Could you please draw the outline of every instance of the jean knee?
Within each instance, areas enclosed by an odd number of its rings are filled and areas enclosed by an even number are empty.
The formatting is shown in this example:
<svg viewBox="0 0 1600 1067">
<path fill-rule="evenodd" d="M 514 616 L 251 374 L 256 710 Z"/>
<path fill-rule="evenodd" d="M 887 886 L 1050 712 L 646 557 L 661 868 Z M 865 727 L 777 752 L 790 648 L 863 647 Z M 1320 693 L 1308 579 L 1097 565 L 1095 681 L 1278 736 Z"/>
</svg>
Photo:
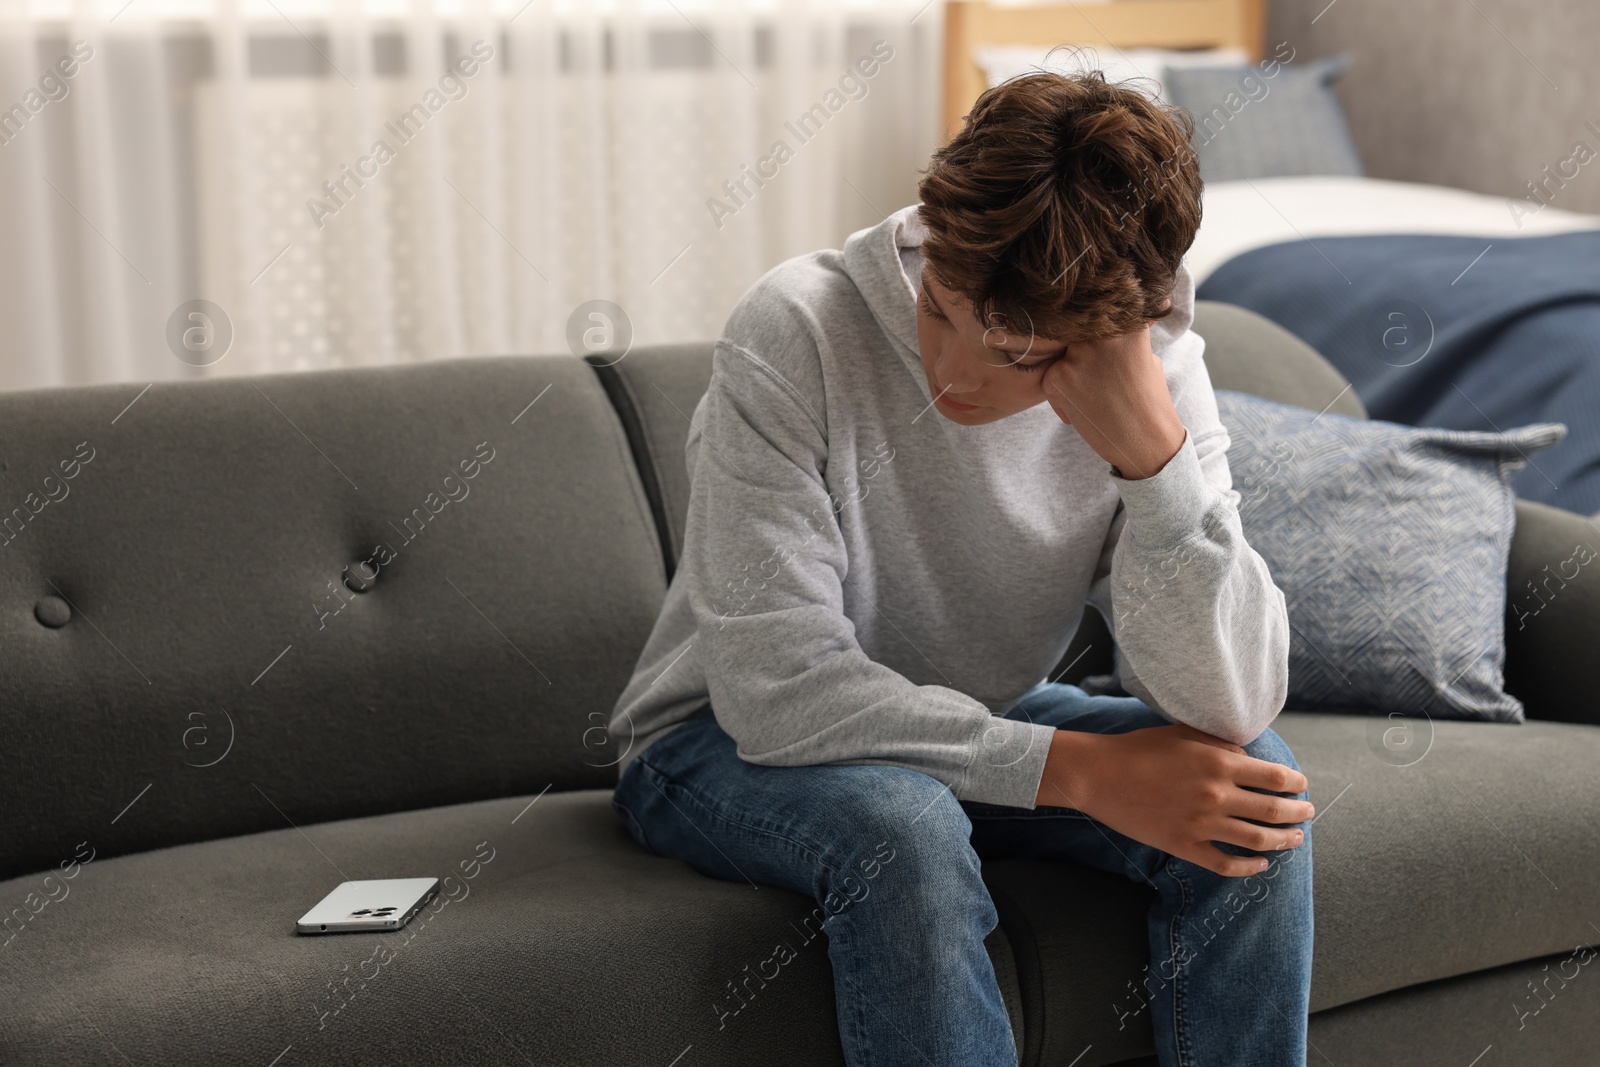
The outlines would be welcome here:
<svg viewBox="0 0 1600 1067">
<path fill-rule="evenodd" d="M 1301 769 L 1289 745 L 1270 727 L 1262 731 L 1258 737 L 1243 747 L 1246 754 L 1254 758 L 1286 766 L 1297 771 Z"/>
<path fill-rule="evenodd" d="M 1297 771 L 1301 769 L 1287 743 L 1274 731 L 1268 728 L 1258 737 L 1243 748 L 1248 756 L 1289 767 Z M 1308 820 L 1301 822 L 1272 822 L 1267 825 L 1299 828 L 1305 834 L 1302 843 L 1294 848 L 1279 853 L 1267 852 L 1284 860 L 1309 859 L 1311 853 L 1312 835 L 1312 822 Z M 1252 791 L 1299 800 L 1307 799 L 1308 793 L 1304 791 L 1292 793 L 1278 793 L 1246 786 Z M 1305 872 L 1305 876 L 1309 878 L 1309 862 L 1295 868 Z M 1275 860 L 1274 868 L 1280 865 Z"/>
<path fill-rule="evenodd" d="M 849 897 L 852 888 L 861 893 L 874 893 L 890 907 L 919 915 L 931 922 L 951 917 L 947 913 L 977 905 L 987 914 L 994 909 L 981 880 L 981 862 L 971 844 L 972 825 L 964 809 L 948 787 L 923 773 L 901 768 L 878 768 L 871 789 L 854 791 L 839 814 L 853 830 L 830 865 L 832 888 Z"/>
<path fill-rule="evenodd" d="M 934 862 L 951 856 L 970 846 L 971 824 L 959 801 L 946 785 L 921 772 L 895 767 L 875 767 L 869 788 L 852 791 L 848 798 L 840 798 L 846 821 L 860 830 L 852 844 L 865 844 L 873 849 L 885 844 L 899 855 L 917 863 Z"/>
</svg>

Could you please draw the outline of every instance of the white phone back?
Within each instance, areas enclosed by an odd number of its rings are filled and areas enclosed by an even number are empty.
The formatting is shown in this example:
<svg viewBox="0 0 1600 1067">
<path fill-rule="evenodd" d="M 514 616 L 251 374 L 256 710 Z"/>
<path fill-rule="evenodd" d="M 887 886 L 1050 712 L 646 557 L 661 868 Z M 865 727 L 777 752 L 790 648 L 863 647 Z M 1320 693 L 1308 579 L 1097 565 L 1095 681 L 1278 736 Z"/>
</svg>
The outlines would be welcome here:
<svg viewBox="0 0 1600 1067">
<path fill-rule="evenodd" d="M 404 926 L 437 892 L 438 878 L 409 878 L 350 881 L 341 884 L 297 921 L 297 932 L 305 934 L 397 930 Z"/>
</svg>

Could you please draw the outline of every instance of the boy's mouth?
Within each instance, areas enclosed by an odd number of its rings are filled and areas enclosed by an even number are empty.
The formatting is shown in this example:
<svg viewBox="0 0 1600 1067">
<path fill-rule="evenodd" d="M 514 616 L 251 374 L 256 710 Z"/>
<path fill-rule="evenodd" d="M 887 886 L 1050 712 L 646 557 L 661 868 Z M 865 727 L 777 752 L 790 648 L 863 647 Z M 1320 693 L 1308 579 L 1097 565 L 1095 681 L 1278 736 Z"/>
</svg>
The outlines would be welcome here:
<svg viewBox="0 0 1600 1067">
<path fill-rule="evenodd" d="M 927 370 L 927 380 L 934 397 L 934 402 L 944 406 L 951 411 L 964 412 L 978 409 L 982 405 L 969 404 L 952 399 L 948 394 L 948 387 L 938 387 L 931 370 Z"/>
</svg>

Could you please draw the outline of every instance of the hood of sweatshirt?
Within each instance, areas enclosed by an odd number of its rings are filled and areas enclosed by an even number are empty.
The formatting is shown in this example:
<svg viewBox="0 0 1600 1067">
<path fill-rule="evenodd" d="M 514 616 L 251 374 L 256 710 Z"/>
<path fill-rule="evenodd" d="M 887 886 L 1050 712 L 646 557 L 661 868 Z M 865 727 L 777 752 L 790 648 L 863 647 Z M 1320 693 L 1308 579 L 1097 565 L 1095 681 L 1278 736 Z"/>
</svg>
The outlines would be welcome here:
<svg viewBox="0 0 1600 1067">
<path fill-rule="evenodd" d="M 843 250 L 844 268 L 864 298 L 881 329 L 893 341 L 897 353 L 906 363 L 931 403 L 932 398 L 920 358 L 916 322 L 916 303 L 921 281 L 922 257 L 919 249 L 928 232 L 919 215 L 919 204 L 910 205 L 893 213 L 877 225 L 856 232 L 847 239 Z M 1189 331 L 1194 317 L 1195 285 L 1185 262 L 1181 264 L 1172 295 L 1172 312 L 1151 327 L 1151 344 L 1156 356 Z"/>
<path fill-rule="evenodd" d="M 843 251 L 845 268 L 883 331 L 895 344 L 898 352 L 909 357 L 917 370 L 921 370 L 916 322 L 916 303 L 921 274 L 920 246 L 927 232 L 918 215 L 919 205 L 914 204 L 898 210 L 877 225 L 854 233 L 846 241 Z"/>
</svg>

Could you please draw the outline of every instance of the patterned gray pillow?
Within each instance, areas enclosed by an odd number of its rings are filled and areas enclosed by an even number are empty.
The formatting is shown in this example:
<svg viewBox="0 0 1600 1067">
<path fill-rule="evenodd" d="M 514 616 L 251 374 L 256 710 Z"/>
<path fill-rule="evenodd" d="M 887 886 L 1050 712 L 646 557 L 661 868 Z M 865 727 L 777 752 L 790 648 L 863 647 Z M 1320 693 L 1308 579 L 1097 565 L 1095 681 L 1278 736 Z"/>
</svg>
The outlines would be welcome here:
<svg viewBox="0 0 1600 1067">
<path fill-rule="evenodd" d="M 1291 629 L 1289 709 L 1338 710 L 1508 722 L 1523 722 L 1523 705 L 1503 690 L 1507 560 L 1516 516 L 1506 478 L 1567 433 L 1562 423 L 1540 423 L 1500 433 L 1420 428 L 1316 412 L 1219 389 L 1219 413 L 1232 438 L 1228 457 L 1246 539 L 1265 561 L 1286 598 Z"/>
<path fill-rule="evenodd" d="M 1282 176 L 1311 175 L 1362 176 L 1365 172 L 1332 84 L 1349 68 L 1349 56 L 1340 54 L 1295 65 L 1277 64 L 1271 77 L 1256 67 L 1172 67 L 1165 72 L 1166 93 L 1171 102 L 1190 111 L 1197 125 L 1193 141 L 1200 163 L 1201 176 L 1206 182 Z"/>
</svg>

